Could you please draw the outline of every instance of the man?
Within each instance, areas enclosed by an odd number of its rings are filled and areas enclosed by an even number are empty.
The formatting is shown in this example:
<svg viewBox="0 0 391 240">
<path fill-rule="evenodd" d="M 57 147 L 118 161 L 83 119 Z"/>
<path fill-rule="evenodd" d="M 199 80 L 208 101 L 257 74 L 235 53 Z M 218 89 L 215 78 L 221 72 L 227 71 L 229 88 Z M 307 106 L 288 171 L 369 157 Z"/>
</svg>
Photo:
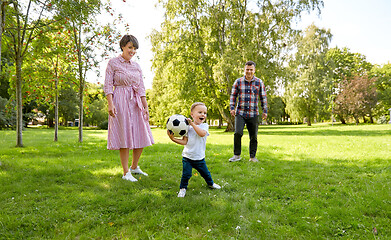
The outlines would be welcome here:
<svg viewBox="0 0 391 240">
<path fill-rule="evenodd" d="M 244 72 L 245 70 L 245 76 L 236 80 L 233 85 L 230 98 L 230 114 L 235 117 L 234 151 L 234 156 L 229 159 L 230 163 L 241 160 L 241 140 L 243 135 L 243 131 L 245 124 L 249 133 L 250 143 L 249 151 L 250 153 L 250 157 L 249 161 L 254 162 L 258 162 L 256 156 L 258 140 L 257 139 L 259 118 L 258 99 L 260 99 L 261 106 L 263 111 L 262 116 L 263 120 L 267 118 L 267 102 L 265 86 L 261 80 L 254 76 L 255 70 L 255 63 L 252 61 L 248 61 L 245 65 Z"/>
</svg>

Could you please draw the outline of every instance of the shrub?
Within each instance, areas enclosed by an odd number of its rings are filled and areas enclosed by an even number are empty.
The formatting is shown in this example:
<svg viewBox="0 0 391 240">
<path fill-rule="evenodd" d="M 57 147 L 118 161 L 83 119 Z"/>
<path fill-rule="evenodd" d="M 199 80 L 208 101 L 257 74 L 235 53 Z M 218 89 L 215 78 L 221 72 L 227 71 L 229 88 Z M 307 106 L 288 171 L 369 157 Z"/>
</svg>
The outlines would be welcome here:
<svg viewBox="0 0 391 240">
<path fill-rule="evenodd" d="M 107 130 L 108 128 L 108 120 L 106 120 L 98 124 L 98 128 L 101 129 Z"/>
</svg>

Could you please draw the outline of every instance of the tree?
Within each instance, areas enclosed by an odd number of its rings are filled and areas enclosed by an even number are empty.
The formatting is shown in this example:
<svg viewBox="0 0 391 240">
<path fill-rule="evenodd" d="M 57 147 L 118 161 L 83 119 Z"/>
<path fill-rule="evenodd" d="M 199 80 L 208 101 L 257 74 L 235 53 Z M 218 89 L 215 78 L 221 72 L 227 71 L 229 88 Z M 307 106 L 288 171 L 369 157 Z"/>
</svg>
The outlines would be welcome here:
<svg viewBox="0 0 391 240">
<path fill-rule="evenodd" d="M 16 147 L 22 147 L 23 145 L 22 135 L 23 123 L 22 117 L 23 117 L 22 109 L 23 105 L 22 91 L 23 79 L 22 68 L 24 59 L 29 52 L 31 42 L 39 33 L 38 29 L 42 28 L 50 23 L 42 21 L 44 14 L 48 12 L 48 8 L 47 3 L 50 1 L 40 1 L 36 0 L 22 1 L 17 1 L 15 0 L 10 2 L 12 7 L 9 12 L 9 18 L 6 22 L 4 34 L 8 35 L 11 41 L 13 52 L 13 57 L 15 61 L 15 66 L 16 76 L 14 80 L 15 87 L 16 111 L 17 118 L 16 127 L 17 142 Z"/>
<path fill-rule="evenodd" d="M 372 67 L 372 64 L 366 61 L 366 57 L 359 53 L 353 53 L 346 47 L 342 49 L 335 47 L 336 48 L 329 49 L 326 55 L 327 61 L 331 63 L 333 67 L 333 82 L 331 86 L 331 90 L 330 101 L 332 105 L 332 114 L 334 114 L 335 99 L 337 95 L 340 91 L 342 82 L 346 79 L 350 79 L 354 76 L 362 76 L 368 73 Z M 340 106 L 337 108 L 340 110 L 335 112 L 343 124 L 345 124 L 345 119 L 347 116 L 347 111 Z"/>
<path fill-rule="evenodd" d="M 285 109 L 286 106 L 284 102 L 282 97 L 273 95 L 268 98 L 268 119 L 270 122 L 270 123 L 283 121 L 285 116 L 286 116 Z"/>
<path fill-rule="evenodd" d="M 153 67 L 155 71 L 152 97 L 154 104 L 152 108 L 154 117 L 161 123 L 175 110 L 177 114 L 185 107 L 195 101 L 204 101 L 210 108 L 215 109 L 228 124 L 227 130 L 233 130 L 233 119 L 229 113 L 229 97 L 234 80 L 243 75 L 243 69 L 245 61 L 252 60 L 257 63 L 257 76 L 264 80 L 269 92 L 273 92 L 275 85 L 275 79 L 282 74 L 282 64 L 288 43 L 293 43 L 292 38 L 296 33 L 291 27 L 290 21 L 300 16 L 301 11 L 312 10 L 322 5 L 324 1 L 303 1 L 285 0 L 276 2 L 272 1 L 258 1 L 257 5 L 253 6 L 246 0 L 217 0 L 213 1 L 205 0 L 161 0 L 160 2 L 165 9 L 165 17 L 161 31 L 155 31 L 150 35 L 154 54 Z"/>
<path fill-rule="evenodd" d="M 66 127 L 68 121 L 71 120 L 73 121 L 76 118 L 77 114 L 78 98 L 74 89 L 70 88 L 61 88 L 59 92 L 59 116 L 63 119 L 63 123 Z"/>
<path fill-rule="evenodd" d="M 89 125 L 98 126 L 102 124 L 103 122 L 107 121 L 107 100 L 103 90 L 100 86 L 95 84 L 89 83 L 88 90 L 89 88 L 88 93 L 86 101 L 87 105 L 85 109 L 85 124 Z"/>
<path fill-rule="evenodd" d="M 8 3 L 8 1 L 0 0 L 0 72 L 1 74 L 2 64 L 2 60 L 1 56 L 2 48 L 2 39 L 4 28 L 5 23 L 6 7 Z"/>
<path fill-rule="evenodd" d="M 387 63 L 389 64 L 385 64 L 382 66 L 374 66 L 371 71 L 371 77 L 375 77 L 377 79 L 376 82 L 376 86 L 378 97 L 378 98 L 377 113 L 378 116 L 382 116 L 386 115 L 388 118 L 389 114 L 389 110 L 391 107 L 391 63 Z"/>
<path fill-rule="evenodd" d="M 114 15 L 109 1 L 104 5 L 101 0 L 91 0 L 87 1 L 81 0 L 72 1 L 64 0 L 51 1 L 59 16 L 68 16 L 63 21 L 63 26 L 72 33 L 73 48 L 72 49 L 77 56 L 75 60 L 78 82 L 78 92 L 79 132 L 79 142 L 83 142 L 84 108 L 84 97 L 86 93 L 86 76 L 87 72 L 98 67 L 100 58 L 98 59 L 94 46 L 98 48 L 104 46 L 106 54 L 114 49 L 111 43 L 117 42 L 121 36 L 114 28 L 115 25 L 122 21 L 122 17 L 120 14 L 113 22 L 106 25 L 101 24 L 97 17 L 104 8 L 113 16 Z"/>
<path fill-rule="evenodd" d="M 348 114 L 354 117 L 357 125 L 359 122 L 359 117 L 367 115 L 370 117 L 372 123 L 373 123 L 372 112 L 377 102 L 377 95 L 375 81 L 377 80 L 374 78 L 369 78 L 367 74 L 364 76 L 355 76 L 349 79 L 344 80 L 342 84 L 341 91 L 336 98 L 336 111 L 343 111 Z"/>
<path fill-rule="evenodd" d="M 327 98 L 330 91 L 331 78 L 330 65 L 326 60 L 326 53 L 328 49 L 328 44 L 331 38 L 330 30 L 320 29 L 313 24 L 306 29 L 304 36 L 297 37 L 297 51 L 294 59 L 291 63 L 291 67 L 298 75 L 288 84 L 285 98 L 286 98 L 287 111 L 291 117 L 301 119 L 306 118 L 308 126 L 311 126 L 315 116 L 320 114 L 324 108 L 321 106 L 328 105 Z"/>
<path fill-rule="evenodd" d="M 60 22 L 55 22 L 51 27 L 49 31 L 35 39 L 32 43 L 33 50 L 31 52 L 31 56 L 25 60 L 28 63 L 24 70 L 28 84 L 26 91 L 27 96 L 26 96 L 25 100 L 34 99 L 40 107 L 46 108 L 49 113 L 54 112 L 54 141 L 58 141 L 59 109 L 59 90 L 62 88 L 72 88 L 76 82 L 72 60 L 76 57 L 70 49 L 72 43 L 70 37 L 70 32 L 64 29 Z"/>
</svg>

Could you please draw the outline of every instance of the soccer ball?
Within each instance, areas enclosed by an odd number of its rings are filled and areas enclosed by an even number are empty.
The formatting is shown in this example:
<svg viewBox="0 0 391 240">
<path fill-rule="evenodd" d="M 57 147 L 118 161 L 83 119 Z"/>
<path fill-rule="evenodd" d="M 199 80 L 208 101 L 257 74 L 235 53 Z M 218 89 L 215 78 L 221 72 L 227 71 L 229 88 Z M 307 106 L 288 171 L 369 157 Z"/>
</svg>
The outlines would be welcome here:
<svg viewBox="0 0 391 240">
<path fill-rule="evenodd" d="M 174 133 L 174 137 L 181 137 L 187 134 L 188 130 L 188 126 L 189 124 L 185 116 L 179 114 L 175 114 L 168 118 L 166 125 L 166 126 L 170 133 Z"/>
</svg>

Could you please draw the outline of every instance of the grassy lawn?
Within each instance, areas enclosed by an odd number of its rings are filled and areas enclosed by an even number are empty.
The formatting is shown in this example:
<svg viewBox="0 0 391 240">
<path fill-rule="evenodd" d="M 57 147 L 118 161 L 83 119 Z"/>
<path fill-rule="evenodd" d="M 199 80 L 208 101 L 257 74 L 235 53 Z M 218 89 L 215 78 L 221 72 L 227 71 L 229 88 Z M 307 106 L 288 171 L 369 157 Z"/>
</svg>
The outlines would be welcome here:
<svg viewBox="0 0 391 240">
<path fill-rule="evenodd" d="M 206 160 L 214 181 L 222 186 L 221 190 L 209 190 L 202 177 L 194 172 L 185 198 L 177 198 L 182 166 L 181 159 L 182 147 L 171 142 L 163 129 L 152 129 L 156 144 L 145 149 L 140 162 L 141 168 L 149 174 L 149 178 L 142 176 L 136 184 L 121 179 L 122 170 L 118 152 L 106 150 L 106 130 L 84 130 L 84 143 L 77 143 L 77 130 L 60 130 L 58 142 L 53 142 L 54 129 L 27 129 L 24 133 L 24 148 L 15 148 L 16 137 L 14 131 L 0 131 L 0 239 L 227 239 L 391 239 L 391 125 L 336 125 L 318 124 L 311 127 L 303 126 L 261 126 L 259 132 L 258 163 L 248 163 L 248 134 L 243 137 L 243 161 L 231 163 L 227 159 L 232 156 L 233 133 L 226 133 L 218 129 L 211 129 L 207 144 Z M 372 230 L 375 226 L 377 234 Z"/>
</svg>

